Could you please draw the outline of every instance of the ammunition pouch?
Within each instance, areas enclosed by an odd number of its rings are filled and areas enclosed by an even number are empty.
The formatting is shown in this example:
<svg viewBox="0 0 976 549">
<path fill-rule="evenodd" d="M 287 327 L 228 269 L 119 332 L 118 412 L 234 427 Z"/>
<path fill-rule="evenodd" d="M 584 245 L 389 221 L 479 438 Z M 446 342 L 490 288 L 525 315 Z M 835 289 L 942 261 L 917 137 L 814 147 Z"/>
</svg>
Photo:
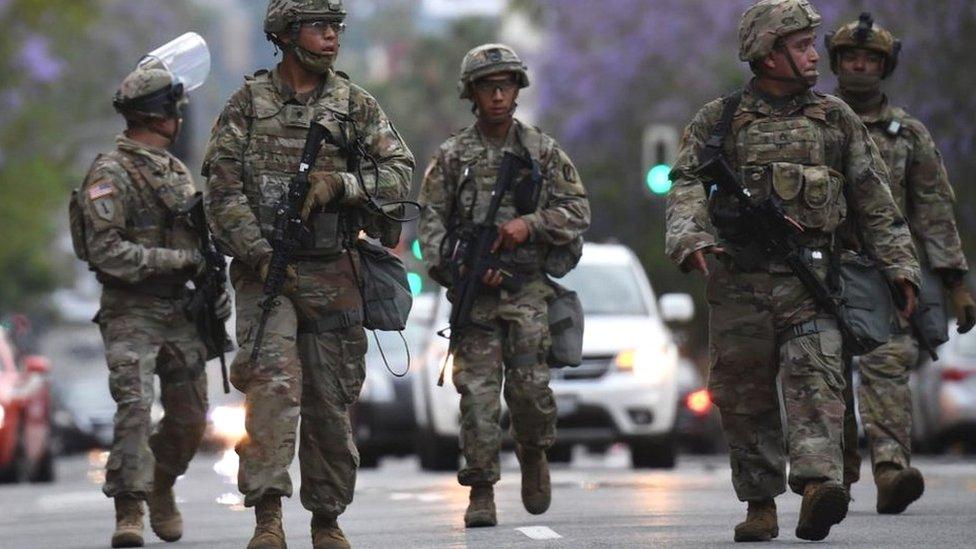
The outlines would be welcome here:
<svg viewBox="0 0 976 549">
<path fill-rule="evenodd" d="M 576 293 L 550 280 L 549 284 L 555 291 L 555 295 L 548 303 L 548 317 L 550 344 L 547 360 L 550 367 L 555 368 L 580 366 L 582 359 L 582 353 L 584 322 L 584 316 L 580 299 Z"/>
<path fill-rule="evenodd" d="M 894 310 L 890 287 L 884 275 L 872 260 L 866 257 L 848 252 L 834 259 L 831 274 L 834 280 L 839 301 L 838 314 L 843 317 L 849 333 L 843 333 L 845 350 L 853 356 L 866 354 L 889 341 L 891 334 L 891 320 Z"/>
<path fill-rule="evenodd" d="M 362 269 L 360 286 L 363 303 L 363 326 L 369 330 L 400 331 L 404 329 L 412 304 L 412 296 L 403 262 L 396 256 L 385 249 L 360 238 L 356 243 Z"/>
<path fill-rule="evenodd" d="M 926 266 L 921 269 L 921 285 L 918 297 L 916 311 L 913 316 L 914 324 L 919 332 L 918 336 L 925 339 L 933 349 L 949 340 L 948 327 L 948 316 L 946 300 L 942 280 L 930 267 Z"/>
</svg>

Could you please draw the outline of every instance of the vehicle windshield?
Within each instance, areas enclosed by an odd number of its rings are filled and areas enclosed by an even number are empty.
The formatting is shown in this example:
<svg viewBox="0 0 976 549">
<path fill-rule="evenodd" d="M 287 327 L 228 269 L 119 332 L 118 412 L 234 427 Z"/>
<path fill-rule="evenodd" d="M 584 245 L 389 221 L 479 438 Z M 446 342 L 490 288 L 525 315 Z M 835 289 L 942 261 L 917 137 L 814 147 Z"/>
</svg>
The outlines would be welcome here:
<svg viewBox="0 0 976 549">
<path fill-rule="evenodd" d="M 585 315 L 640 315 L 649 315 L 638 280 L 639 271 L 629 264 L 580 263 L 577 267 L 557 282 L 579 293 Z"/>
</svg>

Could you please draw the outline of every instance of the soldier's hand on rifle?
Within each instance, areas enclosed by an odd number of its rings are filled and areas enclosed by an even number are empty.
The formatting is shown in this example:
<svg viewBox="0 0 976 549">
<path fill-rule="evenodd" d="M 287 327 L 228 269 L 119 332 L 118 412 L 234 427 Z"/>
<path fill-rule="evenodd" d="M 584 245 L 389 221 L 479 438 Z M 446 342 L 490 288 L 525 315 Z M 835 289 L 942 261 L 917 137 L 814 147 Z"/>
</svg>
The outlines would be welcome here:
<svg viewBox="0 0 976 549">
<path fill-rule="evenodd" d="M 492 253 L 495 253 L 501 249 L 508 251 L 512 251 L 519 245 L 527 241 L 531 233 L 530 225 L 524 219 L 516 218 L 506 222 L 499 227 L 498 231 L 499 235 L 492 247 Z"/>
<path fill-rule="evenodd" d="M 297 289 L 298 283 L 298 275 L 293 265 L 288 265 L 285 270 L 285 280 L 282 289 L 282 293 L 292 293 Z M 272 257 L 270 253 L 259 260 L 258 271 L 259 275 L 262 282 L 266 282 L 268 276 L 269 266 Z"/>
<path fill-rule="evenodd" d="M 961 279 L 960 281 L 950 289 L 950 300 L 953 306 L 956 316 L 957 332 L 961 334 L 970 331 L 976 324 L 976 304 L 971 293 Z"/>
<path fill-rule="evenodd" d="M 224 290 L 215 302 L 214 307 L 215 314 L 219 320 L 224 321 L 228 319 L 231 315 L 232 309 L 232 302 L 228 290 L 224 288 Z"/>
<path fill-rule="evenodd" d="M 325 206 L 334 200 L 340 197 L 344 194 L 345 186 L 343 178 L 338 172 L 317 171 L 309 174 L 309 190 L 305 201 L 302 207 L 301 215 L 302 221 L 307 221 L 312 211 Z"/>
<path fill-rule="evenodd" d="M 904 277 L 897 277 L 894 281 L 902 293 L 904 306 L 899 312 L 900 316 L 907 319 L 909 317 L 914 313 L 916 306 L 916 287 Z"/>
<path fill-rule="evenodd" d="M 493 269 L 487 269 L 482 278 L 482 283 L 487 287 L 491 288 L 495 288 L 501 285 L 503 281 L 503 274 L 499 270 Z"/>
<path fill-rule="evenodd" d="M 705 276 L 710 275 L 705 254 L 718 254 L 725 253 L 725 249 L 717 246 L 708 246 L 695 251 L 685 259 L 682 269 L 686 272 L 693 270 L 699 271 Z"/>
</svg>

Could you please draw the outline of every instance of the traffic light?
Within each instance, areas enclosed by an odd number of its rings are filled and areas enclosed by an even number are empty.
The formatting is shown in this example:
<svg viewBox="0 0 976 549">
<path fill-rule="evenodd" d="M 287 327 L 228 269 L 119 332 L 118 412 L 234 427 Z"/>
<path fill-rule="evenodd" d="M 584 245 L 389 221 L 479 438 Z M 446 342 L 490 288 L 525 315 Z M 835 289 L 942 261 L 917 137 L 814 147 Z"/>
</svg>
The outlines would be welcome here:
<svg viewBox="0 0 976 549">
<path fill-rule="evenodd" d="M 675 127 L 669 125 L 653 124 L 645 127 L 643 134 L 641 151 L 642 171 L 646 188 L 654 195 L 665 195 L 669 192 L 671 187 L 670 174 L 671 166 L 676 155 L 678 144 L 678 133 Z"/>
<path fill-rule="evenodd" d="M 411 246 L 411 251 L 414 257 L 418 261 L 422 261 L 423 257 L 419 239 L 413 239 Z"/>
<path fill-rule="evenodd" d="M 419 273 L 411 271 L 407 273 L 407 280 L 410 288 L 411 294 L 415 297 L 421 294 L 423 290 L 423 277 Z"/>
</svg>

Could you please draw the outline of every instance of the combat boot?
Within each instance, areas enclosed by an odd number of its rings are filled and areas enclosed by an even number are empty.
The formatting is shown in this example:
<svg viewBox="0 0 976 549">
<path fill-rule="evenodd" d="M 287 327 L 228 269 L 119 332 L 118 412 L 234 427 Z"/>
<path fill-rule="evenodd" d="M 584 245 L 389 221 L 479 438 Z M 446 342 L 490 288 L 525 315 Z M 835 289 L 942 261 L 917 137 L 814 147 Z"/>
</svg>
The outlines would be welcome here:
<svg viewBox="0 0 976 549">
<path fill-rule="evenodd" d="M 143 531 L 143 517 L 144 513 L 142 500 L 131 497 L 119 496 L 114 499 L 116 518 L 116 527 L 112 537 L 111 544 L 112 548 L 139 547 L 144 546 Z"/>
<path fill-rule="evenodd" d="M 156 465 L 154 472 L 153 488 L 150 492 L 147 500 L 151 529 L 159 538 L 167 542 L 175 542 L 181 538 L 183 531 L 183 524 L 181 515 L 177 509 L 173 489 L 176 477 L 162 470 Z"/>
<path fill-rule="evenodd" d="M 849 501 L 849 495 L 843 484 L 832 481 L 813 481 L 806 484 L 803 495 L 798 522 L 795 533 L 798 538 L 814 541 L 818 541 L 826 538 L 832 526 L 839 523 L 846 517 Z"/>
<path fill-rule="evenodd" d="M 551 504 L 551 484 L 547 458 L 544 450 L 517 446 L 516 454 L 520 463 L 522 477 L 521 494 L 523 505 L 528 512 L 536 515 L 545 513 Z"/>
<path fill-rule="evenodd" d="M 256 525 L 254 534 L 246 549 L 287 549 L 282 524 L 282 514 L 280 496 L 264 496 L 255 507 Z"/>
<path fill-rule="evenodd" d="M 736 525 L 734 531 L 734 542 L 752 542 L 769 541 L 778 536 L 779 531 L 778 527 L 776 506 L 773 499 L 757 501 L 749 501 L 746 520 Z"/>
<path fill-rule="evenodd" d="M 464 518 L 466 528 L 495 526 L 497 524 L 496 511 L 494 500 L 493 485 L 489 483 L 478 483 L 471 487 L 469 503 Z"/>
<path fill-rule="evenodd" d="M 881 514 L 900 514 L 913 502 L 920 498 L 924 491 L 924 480 L 919 470 L 913 467 L 903 469 L 897 466 L 884 464 L 878 467 L 875 477 L 875 481 L 877 488 L 877 512 Z"/>
<path fill-rule="evenodd" d="M 311 521 L 311 533 L 313 549 L 349 549 L 351 546 L 344 534 L 337 523 L 336 517 L 330 515 L 315 513 Z"/>
</svg>

